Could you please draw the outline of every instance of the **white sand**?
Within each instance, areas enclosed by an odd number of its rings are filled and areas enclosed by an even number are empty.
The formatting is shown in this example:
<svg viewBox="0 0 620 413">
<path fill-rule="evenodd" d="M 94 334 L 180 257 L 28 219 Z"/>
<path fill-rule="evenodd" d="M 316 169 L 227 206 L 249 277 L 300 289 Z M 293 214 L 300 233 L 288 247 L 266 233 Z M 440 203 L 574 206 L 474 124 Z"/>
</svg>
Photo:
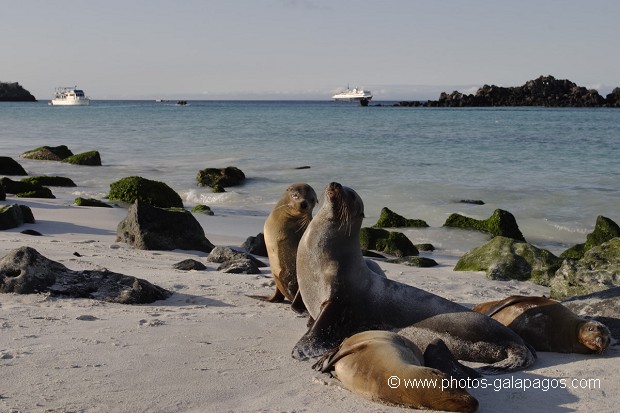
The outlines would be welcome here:
<svg viewBox="0 0 620 413">
<path fill-rule="evenodd" d="M 193 251 L 141 251 L 115 241 L 116 226 L 126 215 L 126 210 L 68 206 L 59 201 L 9 200 L 30 206 L 38 223 L 0 232 L 0 256 L 25 244 L 74 270 L 101 268 L 139 277 L 175 292 L 171 298 L 149 305 L 128 306 L 85 299 L 52 298 L 45 295 L 0 294 L 0 411 L 5 412 L 238 412 L 325 412 L 400 411 L 404 409 L 372 403 L 342 388 L 336 380 L 312 370 L 310 362 L 299 362 L 291 358 L 291 349 L 306 330 L 306 319 L 296 315 L 286 305 L 265 303 L 249 298 L 246 294 L 270 295 L 274 288 L 267 267 L 260 276 L 217 273 L 215 264 L 206 263 L 208 270 L 187 272 L 172 269 L 173 264 L 189 257 L 203 261 L 206 254 Z M 575 411 L 616 412 L 620 406 L 619 347 L 614 344 L 605 355 L 588 356 L 541 353 L 533 368 L 513 374 L 488 377 L 490 388 L 470 390 L 480 403 L 480 412 L 566 412 Z M 489 281 L 482 273 L 452 272 L 456 259 L 438 252 L 425 254 L 442 264 L 435 268 L 419 269 L 398 265 L 381 264 L 390 278 L 405 282 L 467 305 L 515 294 L 545 294 L 548 289 L 530 283 Z M 240 246 L 247 237 L 261 232 L 264 217 L 198 216 L 209 240 L 217 245 Z M 545 379 L 566 379 L 567 389 L 494 389 L 494 380 Z M 575 389 L 570 387 L 572 379 L 598 379 L 598 388 Z M 19 232 L 29 227 L 45 234 L 41 237 L 27 236 Z"/>
</svg>

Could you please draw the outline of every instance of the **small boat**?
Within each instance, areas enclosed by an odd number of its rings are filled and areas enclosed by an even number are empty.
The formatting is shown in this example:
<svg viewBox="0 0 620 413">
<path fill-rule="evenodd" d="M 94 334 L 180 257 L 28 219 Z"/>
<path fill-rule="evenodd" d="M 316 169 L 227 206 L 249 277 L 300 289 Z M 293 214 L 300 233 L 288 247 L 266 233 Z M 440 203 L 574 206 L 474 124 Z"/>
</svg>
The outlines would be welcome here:
<svg viewBox="0 0 620 413">
<path fill-rule="evenodd" d="M 188 104 L 189 103 L 185 100 L 180 100 L 176 102 L 176 105 L 179 106 L 187 106 Z"/>
<path fill-rule="evenodd" d="M 58 106 L 82 106 L 90 104 L 90 98 L 85 96 L 84 90 L 77 89 L 77 85 L 72 87 L 57 87 L 53 98 L 49 103 L 49 105 Z"/>
<path fill-rule="evenodd" d="M 332 96 L 333 101 L 348 102 L 358 102 L 363 105 L 367 105 L 373 97 L 371 91 L 364 90 L 363 88 L 356 88 L 350 89 L 348 86 L 347 89 L 343 91 L 339 92 Z"/>
</svg>

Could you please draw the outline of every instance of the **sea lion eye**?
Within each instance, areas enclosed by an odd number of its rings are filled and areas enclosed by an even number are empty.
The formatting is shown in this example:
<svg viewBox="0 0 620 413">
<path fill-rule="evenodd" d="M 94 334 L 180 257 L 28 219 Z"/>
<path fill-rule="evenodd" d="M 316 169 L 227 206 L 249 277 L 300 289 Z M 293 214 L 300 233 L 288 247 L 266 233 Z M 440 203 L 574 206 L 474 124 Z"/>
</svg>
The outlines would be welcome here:
<svg viewBox="0 0 620 413">
<path fill-rule="evenodd" d="M 594 331 L 594 328 L 591 326 L 589 326 L 588 329 L 588 331 Z"/>
</svg>

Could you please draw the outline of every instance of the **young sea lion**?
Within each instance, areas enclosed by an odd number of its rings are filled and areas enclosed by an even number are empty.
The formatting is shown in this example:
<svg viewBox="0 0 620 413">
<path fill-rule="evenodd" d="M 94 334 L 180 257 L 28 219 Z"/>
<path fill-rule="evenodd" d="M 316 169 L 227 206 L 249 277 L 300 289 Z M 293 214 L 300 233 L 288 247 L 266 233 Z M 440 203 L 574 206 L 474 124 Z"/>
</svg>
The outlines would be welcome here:
<svg viewBox="0 0 620 413">
<path fill-rule="evenodd" d="M 514 370 L 528 367 L 535 359 L 535 351 L 515 333 L 498 322 L 441 297 L 409 285 L 390 280 L 375 272 L 366 264 L 361 251 L 359 234 L 364 214 L 363 202 L 356 192 L 337 183 L 330 183 L 325 190 L 323 204 L 303 235 L 297 251 L 297 276 L 300 294 L 307 309 L 314 322 L 308 331 L 293 348 L 293 357 L 301 359 L 319 356 L 356 332 L 373 329 L 388 330 L 403 329 L 399 331 L 423 349 L 436 338 L 442 339 L 456 359 L 494 364 L 483 370 L 489 373 Z"/>
<path fill-rule="evenodd" d="M 610 345 L 611 337 L 609 329 L 600 322 L 580 317 L 575 314 L 559 302 L 545 297 L 511 296 L 502 300 L 483 303 L 475 306 L 473 310 L 489 316 L 512 329 L 537 350 L 564 353 L 575 353 L 586 354 L 603 352 Z"/>
</svg>

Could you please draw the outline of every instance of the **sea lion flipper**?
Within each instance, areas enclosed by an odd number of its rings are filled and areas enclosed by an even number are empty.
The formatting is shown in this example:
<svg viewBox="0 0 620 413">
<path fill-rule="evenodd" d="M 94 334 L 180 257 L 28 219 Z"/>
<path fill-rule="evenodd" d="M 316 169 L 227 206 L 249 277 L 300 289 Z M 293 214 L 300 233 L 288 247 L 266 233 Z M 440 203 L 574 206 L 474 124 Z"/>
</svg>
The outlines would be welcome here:
<svg viewBox="0 0 620 413">
<path fill-rule="evenodd" d="M 337 328 L 338 321 L 342 319 L 343 310 L 340 306 L 331 301 L 327 301 L 322 304 L 322 309 L 317 318 L 309 329 L 293 348 L 292 357 L 299 360 L 304 360 L 321 356 L 338 345 L 346 335 L 342 330 Z"/>
<path fill-rule="evenodd" d="M 298 289 L 292 302 L 291 307 L 294 312 L 301 314 L 307 312 L 307 310 L 302 298 L 301 294 Z"/>
<path fill-rule="evenodd" d="M 274 303 L 281 303 L 285 301 L 285 297 L 280 290 L 276 287 L 276 290 L 273 296 L 269 297 L 268 296 L 248 295 L 246 296 L 256 299 L 264 301 L 266 301 Z"/>
<path fill-rule="evenodd" d="M 436 369 L 441 371 L 449 377 L 458 380 L 470 378 L 471 379 L 476 379 L 482 377 L 480 373 L 473 369 L 460 363 L 453 355 L 448 348 L 443 340 L 437 338 L 430 343 L 425 350 L 423 356 L 425 366 Z"/>
</svg>

